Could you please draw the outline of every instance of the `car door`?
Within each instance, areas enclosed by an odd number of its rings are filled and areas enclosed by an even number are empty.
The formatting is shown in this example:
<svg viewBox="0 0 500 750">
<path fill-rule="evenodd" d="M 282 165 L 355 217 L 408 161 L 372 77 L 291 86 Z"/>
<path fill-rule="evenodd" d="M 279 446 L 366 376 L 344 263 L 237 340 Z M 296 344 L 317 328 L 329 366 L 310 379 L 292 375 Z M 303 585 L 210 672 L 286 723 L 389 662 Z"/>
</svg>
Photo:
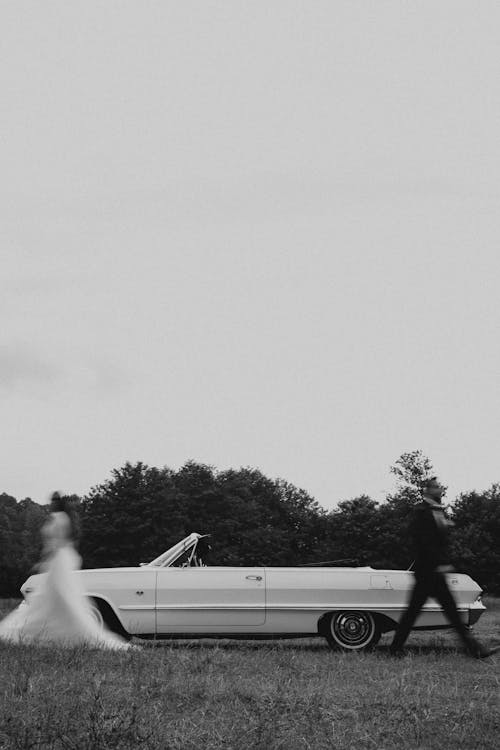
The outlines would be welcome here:
<svg viewBox="0 0 500 750">
<path fill-rule="evenodd" d="M 265 623 L 265 569 L 258 567 L 171 567 L 158 570 L 156 597 L 156 634 L 180 632 L 221 632 L 243 632 Z"/>
</svg>

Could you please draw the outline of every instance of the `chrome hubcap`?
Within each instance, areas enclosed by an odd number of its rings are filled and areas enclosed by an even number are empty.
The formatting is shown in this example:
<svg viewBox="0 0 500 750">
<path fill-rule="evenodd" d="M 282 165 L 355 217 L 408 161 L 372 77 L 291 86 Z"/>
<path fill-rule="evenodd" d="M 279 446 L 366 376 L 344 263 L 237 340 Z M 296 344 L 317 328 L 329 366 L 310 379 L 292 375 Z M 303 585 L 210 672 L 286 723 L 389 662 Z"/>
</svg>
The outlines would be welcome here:
<svg viewBox="0 0 500 750">
<path fill-rule="evenodd" d="M 348 612 L 337 615 L 332 622 L 332 634 L 336 641 L 344 647 L 351 648 L 358 648 L 364 645 L 370 641 L 373 635 L 374 629 L 374 622 L 372 616 L 359 612 Z"/>
</svg>

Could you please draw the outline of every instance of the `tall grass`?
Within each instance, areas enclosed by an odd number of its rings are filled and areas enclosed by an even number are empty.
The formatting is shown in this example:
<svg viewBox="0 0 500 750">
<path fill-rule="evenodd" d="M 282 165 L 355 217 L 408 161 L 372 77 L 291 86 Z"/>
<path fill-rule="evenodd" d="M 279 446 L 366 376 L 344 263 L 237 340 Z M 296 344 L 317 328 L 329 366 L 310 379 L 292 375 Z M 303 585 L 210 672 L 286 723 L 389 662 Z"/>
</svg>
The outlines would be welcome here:
<svg viewBox="0 0 500 750">
<path fill-rule="evenodd" d="M 131 653 L 0 645 L 0 749 L 70 748 L 74 750 L 152 748 L 177 750 L 223 748 L 309 748 L 317 750 L 324 748 L 438 748 L 442 750 L 461 748 L 497 748 L 500 731 L 500 657 L 475 662 L 459 651 L 453 633 L 411 635 L 409 656 L 396 661 L 387 654 L 388 635 L 372 653 L 348 654 L 330 651 L 324 640 L 263 642 L 247 641 L 183 641 L 148 643 Z M 500 635 L 500 602 L 490 599 L 488 611 L 477 626 L 477 635 L 487 642 Z"/>
</svg>

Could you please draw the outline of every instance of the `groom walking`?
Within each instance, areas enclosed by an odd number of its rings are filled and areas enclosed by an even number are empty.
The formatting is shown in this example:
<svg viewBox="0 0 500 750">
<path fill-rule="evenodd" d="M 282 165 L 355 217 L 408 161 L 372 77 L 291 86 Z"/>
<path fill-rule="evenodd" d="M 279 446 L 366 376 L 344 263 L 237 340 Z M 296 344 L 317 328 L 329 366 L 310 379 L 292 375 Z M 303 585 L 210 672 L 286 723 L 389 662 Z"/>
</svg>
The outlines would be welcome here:
<svg viewBox="0 0 500 750">
<path fill-rule="evenodd" d="M 427 598 L 432 597 L 438 601 L 450 622 L 456 630 L 468 653 L 475 658 L 486 658 L 498 649 L 490 650 L 473 638 L 469 630 L 460 618 L 453 595 L 448 586 L 444 572 L 451 571 L 447 544 L 448 530 L 451 523 L 444 514 L 444 509 L 441 503 L 444 491 L 436 477 L 432 477 L 423 486 L 423 502 L 416 507 L 410 529 L 415 555 L 414 573 L 415 583 L 408 606 L 399 624 L 389 651 L 395 655 L 404 654 L 403 646 Z"/>
</svg>

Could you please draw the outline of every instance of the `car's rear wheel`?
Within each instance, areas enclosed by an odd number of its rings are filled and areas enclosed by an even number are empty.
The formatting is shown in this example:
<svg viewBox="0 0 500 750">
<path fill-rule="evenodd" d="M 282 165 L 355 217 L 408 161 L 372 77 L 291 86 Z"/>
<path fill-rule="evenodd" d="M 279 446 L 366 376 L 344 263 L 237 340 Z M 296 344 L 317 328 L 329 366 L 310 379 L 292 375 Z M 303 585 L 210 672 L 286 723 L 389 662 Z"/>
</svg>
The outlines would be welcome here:
<svg viewBox="0 0 500 750">
<path fill-rule="evenodd" d="M 332 614 L 327 621 L 324 626 L 323 632 L 330 646 L 335 649 L 341 649 L 347 651 L 359 651 L 375 645 L 380 638 L 381 634 L 374 617 L 370 612 L 356 611 L 340 611 Z"/>
</svg>

